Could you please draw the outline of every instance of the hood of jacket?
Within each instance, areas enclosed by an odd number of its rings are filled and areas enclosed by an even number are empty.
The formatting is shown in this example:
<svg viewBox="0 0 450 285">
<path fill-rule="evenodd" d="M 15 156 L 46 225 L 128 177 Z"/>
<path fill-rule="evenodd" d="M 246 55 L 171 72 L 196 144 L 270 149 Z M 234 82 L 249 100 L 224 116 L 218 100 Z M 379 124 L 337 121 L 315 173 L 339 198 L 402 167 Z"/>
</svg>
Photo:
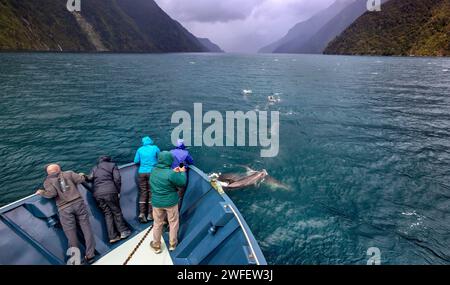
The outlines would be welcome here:
<svg viewBox="0 0 450 285">
<path fill-rule="evenodd" d="M 151 145 L 153 144 L 153 140 L 149 137 L 147 136 L 143 138 L 142 139 L 142 145 L 145 146 Z"/>
<path fill-rule="evenodd" d="M 99 156 L 98 163 L 99 164 L 103 162 L 112 162 L 112 158 L 109 156 L 101 156 L 100 158 Z"/>
<path fill-rule="evenodd" d="M 178 139 L 177 142 L 176 148 L 178 149 L 185 150 L 186 148 L 184 142 L 184 140 L 182 139 Z"/>
<path fill-rule="evenodd" d="M 173 162 L 173 158 L 172 153 L 171 153 L 167 151 L 164 151 L 160 153 L 158 157 L 158 162 L 157 167 L 162 168 L 170 168 Z"/>
</svg>

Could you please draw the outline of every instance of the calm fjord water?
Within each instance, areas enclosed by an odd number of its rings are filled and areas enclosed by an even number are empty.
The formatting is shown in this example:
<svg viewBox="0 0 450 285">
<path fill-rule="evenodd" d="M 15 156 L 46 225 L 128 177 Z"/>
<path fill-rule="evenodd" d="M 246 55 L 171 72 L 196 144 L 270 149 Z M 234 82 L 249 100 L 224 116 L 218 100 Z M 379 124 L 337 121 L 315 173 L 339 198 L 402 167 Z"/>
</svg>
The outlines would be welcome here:
<svg viewBox="0 0 450 285">
<path fill-rule="evenodd" d="M 252 229 L 270 264 L 366 264 L 368 247 L 380 247 L 383 264 L 407 264 L 450 263 L 450 59 L 351 57 L 293 55 L 233 55 L 191 54 L 150 55 L 38 54 L 0 54 L 0 206 L 34 192 L 44 178 L 43 165 L 57 160 L 67 169 L 87 172 L 100 154 L 111 154 L 121 163 L 130 163 L 143 135 L 150 135 L 162 149 L 170 148 L 171 114 L 178 110 L 192 110 L 194 102 L 203 103 L 204 109 L 222 111 L 277 110 L 281 113 L 280 152 L 276 158 L 262 159 L 258 148 L 191 148 L 198 166 L 206 172 L 239 170 L 238 165 L 245 164 L 257 169 L 266 168 L 272 176 L 292 187 L 293 191 L 276 190 L 265 186 L 230 193 Z M 267 96 L 279 93 L 282 101 L 274 105 L 267 105 Z M 241 95 L 244 88 L 254 90 L 251 96 Z"/>
</svg>

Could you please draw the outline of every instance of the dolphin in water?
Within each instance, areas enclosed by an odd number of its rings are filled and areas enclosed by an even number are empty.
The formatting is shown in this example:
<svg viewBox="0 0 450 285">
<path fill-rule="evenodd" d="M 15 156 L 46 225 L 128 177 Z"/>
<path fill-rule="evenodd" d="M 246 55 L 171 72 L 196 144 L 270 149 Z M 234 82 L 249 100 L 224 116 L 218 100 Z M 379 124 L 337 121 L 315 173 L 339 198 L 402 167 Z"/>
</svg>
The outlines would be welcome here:
<svg viewBox="0 0 450 285">
<path fill-rule="evenodd" d="M 248 171 L 244 174 L 229 173 L 220 174 L 217 180 L 221 183 L 222 187 L 226 190 L 232 190 L 241 189 L 253 186 L 257 186 L 263 183 L 267 184 L 269 187 L 274 188 L 287 190 L 291 190 L 289 187 L 277 180 L 271 177 L 265 169 L 261 171 L 257 171 L 250 168 L 246 166 L 242 166 Z"/>
</svg>

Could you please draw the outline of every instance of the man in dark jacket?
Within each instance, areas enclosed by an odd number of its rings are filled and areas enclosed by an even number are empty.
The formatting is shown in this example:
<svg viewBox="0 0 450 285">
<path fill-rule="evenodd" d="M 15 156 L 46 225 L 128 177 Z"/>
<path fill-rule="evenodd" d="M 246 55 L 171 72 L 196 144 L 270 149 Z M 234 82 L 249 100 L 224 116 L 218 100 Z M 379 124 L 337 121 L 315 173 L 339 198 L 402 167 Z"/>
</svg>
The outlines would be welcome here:
<svg viewBox="0 0 450 285">
<path fill-rule="evenodd" d="M 82 197 L 78 190 L 77 186 L 85 181 L 84 176 L 77 174 L 72 171 L 62 171 L 59 165 L 55 164 L 50 164 L 46 169 L 48 175 L 44 182 L 44 186 L 45 190 L 39 190 L 35 193 L 47 199 L 55 199 L 59 214 L 61 224 L 69 243 L 69 248 L 79 248 L 77 232 L 77 222 L 83 233 L 86 244 L 86 248 L 85 259 L 89 262 L 93 261 L 95 254 L 95 241 L 89 221 L 89 213 Z"/>
<path fill-rule="evenodd" d="M 103 156 L 98 159 L 98 164 L 92 169 L 91 173 L 87 178 L 88 180 L 93 182 L 93 194 L 98 206 L 102 211 L 105 217 L 107 230 L 110 243 L 114 243 L 122 239 L 126 239 L 130 236 L 131 232 L 126 223 L 121 210 L 119 198 L 121 186 L 121 178 L 119 170 L 116 164 L 112 162 L 111 157 L 107 156 Z"/>
</svg>

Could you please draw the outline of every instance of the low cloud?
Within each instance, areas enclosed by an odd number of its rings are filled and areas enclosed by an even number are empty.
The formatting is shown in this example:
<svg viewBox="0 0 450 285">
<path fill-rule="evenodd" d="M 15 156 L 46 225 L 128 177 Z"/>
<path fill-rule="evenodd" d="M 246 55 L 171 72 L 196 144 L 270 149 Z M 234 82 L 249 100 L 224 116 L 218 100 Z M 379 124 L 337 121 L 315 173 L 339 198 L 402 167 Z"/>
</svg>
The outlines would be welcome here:
<svg viewBox="0 0 450 285">
<path fill-rule="evenodd" d="M 155 0 L 172 18 L 179 21 L 188 29 L 197 36 L 210 38 L 228 52 L 244 52 L 248 53 L 255 52 L 261 47 L 274 41 L 286 34 L 289 29 L 299 22 L 305 20 L 321 10 L 332 4 L 335 0 Z"/>
<path fill-rule="evenodd" d="M 202 22 L 209 23 L 226 22 L 246 19 L 252 12 L 255 8 L 266 0 L 223 0 L 219 1 L 215 0 L 157 0 L 157 3 L 165 10 L 182 22 Z"/>
</svg>

